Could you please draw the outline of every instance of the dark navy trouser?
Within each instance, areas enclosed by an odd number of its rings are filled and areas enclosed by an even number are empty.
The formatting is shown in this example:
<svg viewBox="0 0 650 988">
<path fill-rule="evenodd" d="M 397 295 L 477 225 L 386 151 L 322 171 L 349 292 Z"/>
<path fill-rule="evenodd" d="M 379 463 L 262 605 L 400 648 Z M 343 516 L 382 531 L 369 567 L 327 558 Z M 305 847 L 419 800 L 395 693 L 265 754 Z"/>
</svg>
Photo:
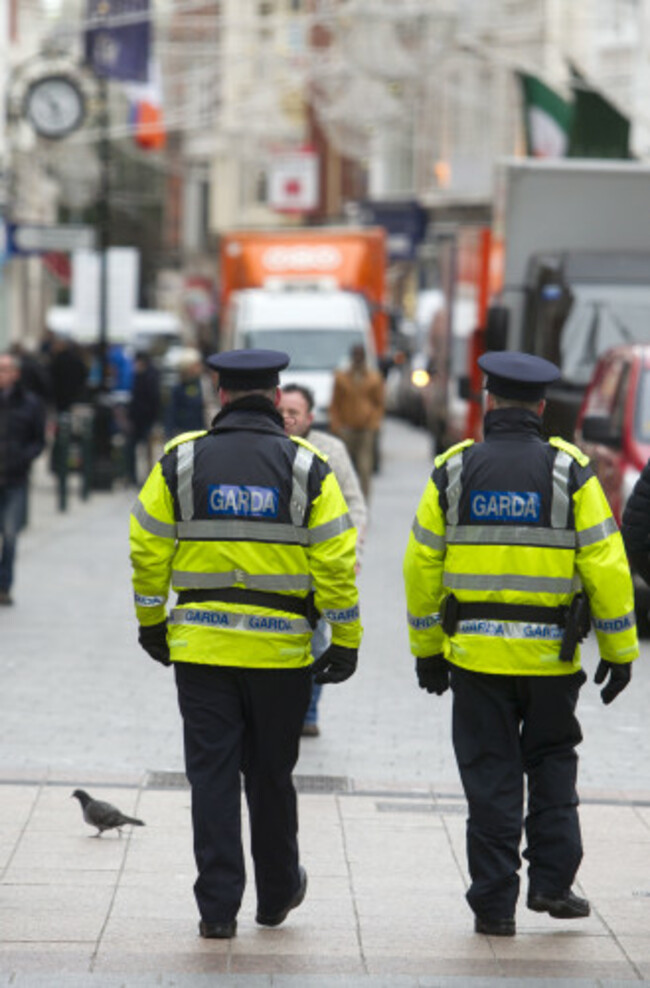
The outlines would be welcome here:
<svg viewBox="0 0 650 988">
<path fill-rule="evenodd" d="M 183 717 L 186 771 L 191 786 L 195 860 L 199 874 L 194 889 L 200 916 L 208 922 L 227 922 L 237 917 L 246 880 L 241 837 L 241 773 L 243 777 L 249 813 L 251 840 L 259 911 L 272 914 L 282 909 L 299 887 L 299 875 L 297 799 L 291 775 L 298 759 L 300 734 L 310 695 L 312 677 L 309 667 L 297 669 L 250 669 L 175 663 L 179 705 Z"/>
<path fill-rule="evenodd" d="M 0 555 L 0 591 L 7 592 L 11 589 L 14 577 L 14 567 L 18 537 L 26 522 L 28 491 L 27 482 L 13 486 L 0 486 L 0 537 L 2 544 Z"/>
<path fill-rule="evenodd" d="M 497 918 L 513 917 L 519 891 L 520 846 L 523 823 L 526 833 L 529 889 L 536 893 L 551 894 L 570 889 L 583 856 L 576 786 L 578 758 L 575 749 L 583 738 L 575 712 L 579 691 L 586 678 L 583 671 L 561 676 L 512 676 L 479 674 L 452 666 L 451 681 L 453 692 L 453 743 L 469 810 L 467 825 L 467 855 L 471 884 L 466 897 L 475 914 Z M 527 810 L 524 822 L 524 782 L 527 781 Z"/>
</svg>

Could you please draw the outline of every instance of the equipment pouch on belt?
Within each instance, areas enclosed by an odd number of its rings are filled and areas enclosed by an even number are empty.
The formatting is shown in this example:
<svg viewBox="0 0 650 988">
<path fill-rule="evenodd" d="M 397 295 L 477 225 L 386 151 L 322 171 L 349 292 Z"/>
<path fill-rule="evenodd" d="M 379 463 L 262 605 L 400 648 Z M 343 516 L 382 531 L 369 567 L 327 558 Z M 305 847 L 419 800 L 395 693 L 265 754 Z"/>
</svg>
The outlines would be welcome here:
<svg viewBox="0 0 650 988">
<path fill-rule="evenodd" d="M 584 593 L 578 593 L 573 599 L 568 609 L 559 657 L 561 661 L 572 662 L 576 647 L 589 633 L 591 626 L 590 611 L 588 599 Z"/>
<path fill-rule="evenodd" d="M 455 634 L 458 621 L 458 611 L 459 607 L 457 598 L 453 594 L 449 594 L 444 600 L 441 605 L 441 626 L 446 635 L 450 637 Z"/>
</svg>

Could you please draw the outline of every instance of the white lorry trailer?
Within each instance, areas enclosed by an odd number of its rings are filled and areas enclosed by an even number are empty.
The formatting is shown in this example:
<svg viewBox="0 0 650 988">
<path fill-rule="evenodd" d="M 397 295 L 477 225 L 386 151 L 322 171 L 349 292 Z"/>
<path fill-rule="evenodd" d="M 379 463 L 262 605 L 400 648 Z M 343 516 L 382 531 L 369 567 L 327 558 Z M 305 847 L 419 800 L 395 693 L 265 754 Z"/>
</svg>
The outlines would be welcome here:
<svg viewBox="0 0 650 988">
<path fill-rule="evenodd" d="M 493 242 L 502 253 L 503 288 L 488 310 L 486 349 L 517 349 L 537 354 L 558 363 L 562 371 L 561 381 L 549 391 L 545 425 L 547 432 L 572 439 L 577 412 L 598 356 L 611 346 L 629 342 L 650 342 L 650 166 L 632 162 L 596 160 L 555 160 L 507 159 L 497 164 Z"/>
</svg>

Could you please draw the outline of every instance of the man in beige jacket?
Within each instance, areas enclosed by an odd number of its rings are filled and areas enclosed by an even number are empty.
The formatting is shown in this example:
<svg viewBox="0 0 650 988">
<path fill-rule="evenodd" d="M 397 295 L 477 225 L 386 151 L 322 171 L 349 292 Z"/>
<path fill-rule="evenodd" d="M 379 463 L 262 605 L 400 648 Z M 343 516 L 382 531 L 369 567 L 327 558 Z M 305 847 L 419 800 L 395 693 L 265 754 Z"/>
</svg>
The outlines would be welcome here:
<svg viewBox="0 0 650 988">
<path fill-rule="evenodd" d="M 336 372 L 330 409 L 331 431 L 343 440 L 357 472 L 365 498 L 369 499 L 371 478 L 373 469 L 375 446 L 384 413 L 384 382 L 381 375 L 368 367 L 364 347 L 356 344 L 350 351 L 350 365 L 348 369 Z"/>
</svg>

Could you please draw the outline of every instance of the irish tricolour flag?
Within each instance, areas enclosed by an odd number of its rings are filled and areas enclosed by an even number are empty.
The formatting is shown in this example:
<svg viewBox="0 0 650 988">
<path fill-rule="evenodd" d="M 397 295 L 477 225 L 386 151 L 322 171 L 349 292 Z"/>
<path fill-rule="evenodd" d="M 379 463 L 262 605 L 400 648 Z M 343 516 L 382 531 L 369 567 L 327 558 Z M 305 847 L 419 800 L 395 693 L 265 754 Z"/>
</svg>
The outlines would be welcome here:
<svg viewBox="0 0 650 988">
<path fill-rule="evenodd" d="M 567 152 L 573 110 L 572 106 L 538 78 L 524 73 L 518 73 L 522 89 L 525 130 L 528 155 L 541 158 L 553 158 L 564 157 Z"/>
</svg>

